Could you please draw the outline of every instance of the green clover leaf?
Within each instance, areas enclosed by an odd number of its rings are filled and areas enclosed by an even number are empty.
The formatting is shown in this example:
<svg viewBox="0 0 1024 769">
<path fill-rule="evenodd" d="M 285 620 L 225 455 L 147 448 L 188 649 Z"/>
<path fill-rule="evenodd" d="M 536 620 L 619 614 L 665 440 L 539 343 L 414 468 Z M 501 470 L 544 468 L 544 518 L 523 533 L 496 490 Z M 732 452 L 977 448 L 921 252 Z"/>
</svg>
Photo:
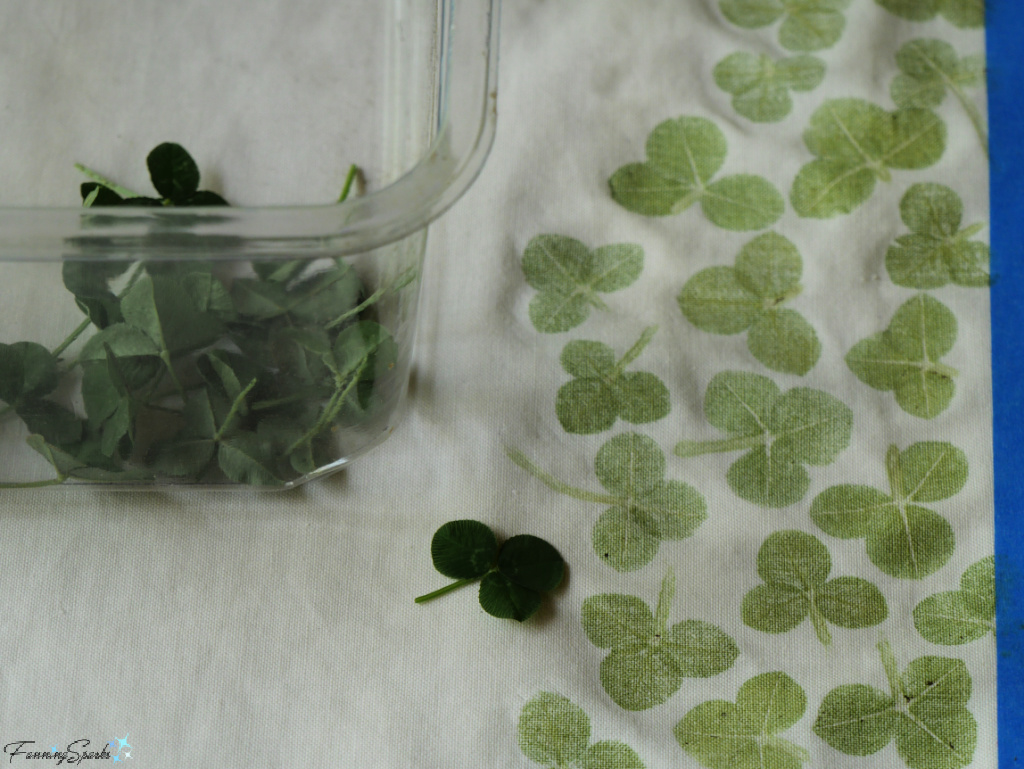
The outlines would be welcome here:
<svg viewBox="0 0 1024 769">
<path fill-rule="evenodd" d="M 713 77 L 718 87 L 733 95 L 732 104 L 737 113 L 755 122 L 779 122 L 792 111 L 792 99 L 788 91 L 809 91 L 817 87 L 824 78 L 825 64 L 820 59 L 807 55 L 776 60 L 766 55 L 737 52 L 720 61 L 713 70 Z"/>
<path fill-rule="evenodd" d="M 720 8 L 727 19 L 738 26 L 745 28 L 759 28 L 773 24 L 780 19 L 784 19 L 779 29 L 779 42 L 784 48 L 794 51 L 816 51 L 831 47 L 839 40 L 845 27 L 845 18 L 842 13 L 849 4 L 849 0 L 720 0 Z"/>
<path fill-rule="evenodd" d="M 971 565 L 962 576 L 960 589 L 938 593 L 925 598 L 913 610 L 914 625 L 924 638 L 933 643 L 945 645 L 957 645 L 964 644 L 990 634 L 995 635 L 995 621 L 996 617 L 994 557 L 990 556 Z"/>
<path fill-rule="evenodd" d="M 897 16 L 913 21 L 930 21 L 940 14 L 948 21 L 959 28 L 980 28 L 985 24 L 984 0 L 876 0 L 883 8 Z"/>
</svg>

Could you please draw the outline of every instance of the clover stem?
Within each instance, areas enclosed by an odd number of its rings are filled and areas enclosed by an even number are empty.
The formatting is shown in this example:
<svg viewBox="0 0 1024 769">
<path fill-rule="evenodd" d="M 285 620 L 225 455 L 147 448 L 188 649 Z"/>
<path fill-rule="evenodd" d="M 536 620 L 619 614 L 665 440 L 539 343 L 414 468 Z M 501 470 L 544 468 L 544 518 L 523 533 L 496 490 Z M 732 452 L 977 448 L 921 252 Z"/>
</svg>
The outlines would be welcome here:
<svg viewBox="0 0 1024 769">
<path fill-rule="evenodd" d="M 220 428 L 216 432 L 213 437 L 214 442 L 220 441 L 237 414 L 244 404 L 245 398 L 257 383 L 257 378 L 254 377 L 244 389 L 239 394 L 234 400 L 226 417 Z"/>
<path fill-rule="evenodd" d="M 360 191 L 365 185 L 365 178 L 361 169 L 353 163 L 349 168 L 343 187 L 337 202 L 340 203 L 344 202 L 348 197 L 354 182 L 358 179 L 358 187 Z"/>
<path fill-rule="evenodd" d="M 885 460 L 886 468 L 891 494 L 894 499 L 900 501 L 904 501 L 903 476 L 900 461 L 900 452 L 898 447 L 894 445 L 890 445 L 887 451 Z"/>
<path fill-rule="evenodd" d="M 414 598 L 414 603 L 420 604 L 441 596 L 472 583 L 481 578 L 475 577 L 473 578 L 464 578 L 431 592 Z"/>
<path fill-rule="evenodd" d="M 141 197 L 140 194 L 117 184 L 94 170 L 76 162 L 73 166 L 88 177 L 113 191 L 123 198 L 130 198 Z"/>
<path fill-rule="evenodd" d="M 318 434 L 330 423 L 334 421 L 343 406 L 348 395 L 359 381 L 369 359 L 364 357 L 358 369 L 346 380 L 336 381 L 336 389 L 315 425 L 286 449 L 286 454 L 290 454 L 298 448 L 311 440 Z M 345 386 L 341 387 L 344 381 Z"/>
<path fill-rule="evenodd" d="M 809 602 L 810 606 L 809 610 L 811 621 L 818 639 L 823 645 L 827 646 L 831 645 L 832 637 L 828 627 L 828 623 L 817 608 L 812 597 Z"/>
<path fill-rule="evenodd" d="M 883 639 L 877 645 L 889 684 L 893 699 L 898 702 L 902 698 L 903 690 L 898 671 L 898 666 L 890 645 L 888 641 Z"/>
<path fill-rule="evenodd" d="M 596 493 L 570 486 L 544 471 L 532 462 L 521 452 L 506 446 L 506 453 L 514 463 L 528 472 L 556 492 L 584 501 L 601 504 L 614 505 L 620 504 L 622 500 L 613 496 Z"/>
<path fill-rule="evenodd" d="M 45 480 L 41 481 L 27 482 L 0 483 L 0 489 L 19 489 L 38 488 L 62 484 L 66 481 L 66 477 L 57 477 L 59 478 Z"/>
<path fill-rule="evenodd" d="M 989 151 L 987 134 L 983 119 L 979 109 L 967 96 L 959 86 L 947 80 L 947 83 L 954 94 L 967 114 L 974 127 L 977 134 L 986 158 L 989 158 Z"/>
<path fill-rule="evenodd" d="M 615 367 L 616 375 L 620 375 L 629 364 L 638 357 L 651 340 L 659 328 L 655 325 L 646 327 L 637 341 L 625 354 Z"/>
<path fill-rule="evenodd" d="M 380 288 L 368 297 L 362 302 L 329 322 L 325 326 L 326 329 L 332 329 L 339 325 L 349 318 L 357 314 L 380 299 L 383 296 L 391 291 L 396 291 L 408 285 L 414 278 L 414 271 L 411 267 L 410 269 L 400 274 L 393 283 L 385 285 Z"/>
<path fill-rule="evenodd" d="M 675 589 L 675 576 L 674 571 L 670 565 L 662 583 L 655 612 L 655 634 L 658 636 L 663 636 L 667 625 L 672 601 L 674 597 Z"/>
<path fill-rule="evenodd" d="M 765 433 L 754 436 L 737 436 L 720 440 L 698 441 L 681 441 L 674 447 L 674 452 L 677 456 L 685 458 L 698 456 L 711 453 L 725 453 L 755 448 L 765 445 L 767 441 Z"/>
</svg>

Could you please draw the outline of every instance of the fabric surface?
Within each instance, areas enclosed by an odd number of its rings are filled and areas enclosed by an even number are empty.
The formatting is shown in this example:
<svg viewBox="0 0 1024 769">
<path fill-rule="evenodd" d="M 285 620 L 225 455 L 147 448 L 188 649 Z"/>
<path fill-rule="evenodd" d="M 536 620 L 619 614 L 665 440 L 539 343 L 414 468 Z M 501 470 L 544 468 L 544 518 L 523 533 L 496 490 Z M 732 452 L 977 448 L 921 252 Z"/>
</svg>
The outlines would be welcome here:
<svg viewBox="0 0 1024 769">
<path fill-rule="evenodd" d="M 987 263 L 988 181 L 980 4 L 963 0 L 818 0 L 802 4 L 730 0 L 505 0 L 503 11 L 498 135 L 487 167 L 466 197 L 431 229 L 409 412 L 396 434 L 344 473 L 289 494 L 119 493 L 83 489 L 4 492 L 3 622 L 0 626 L 0 739 L 49 745 L 126 738 L 139 765 L 588 767 L 995 767 L 996 761 L 990 344 Z M 536 616 L 522 624 L 485 615 L 471 586 L 421 606 L 412 599 L 447 582 L 430 564 L 430 538 L 441 523 L 462 518 L 480 519 L 505 537 L 526 532 L 549 540 L 566 559 L 568 577 Z"/>
</svg>

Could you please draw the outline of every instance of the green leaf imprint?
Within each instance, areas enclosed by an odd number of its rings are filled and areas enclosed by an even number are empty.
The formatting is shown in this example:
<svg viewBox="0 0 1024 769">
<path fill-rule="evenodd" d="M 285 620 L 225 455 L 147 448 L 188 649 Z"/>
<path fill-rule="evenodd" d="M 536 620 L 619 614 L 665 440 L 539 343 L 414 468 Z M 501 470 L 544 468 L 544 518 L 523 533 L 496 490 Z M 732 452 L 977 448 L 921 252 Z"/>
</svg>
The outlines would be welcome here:
<svg viewBox="0 0 1024 769">
<path fill-rule="evenodd" d="M 968 287 L 987 287 L 990 283 L 989 267 L 989 245 L 969 239 L 985 226 L 977 223 L 961 229 L 963 210 L 962 199 L 951 189 L 941 184 L 921 183 L 912 186 L 901 199 L 900 210 L 902 221 L 911 229 L 911 234 L 899 236 L 887 251 L 885 259 L 886 267 L 892 281 L 897 285 L 924 290 L 938 288 L 950 283 Z"/>
<path fill-rule="evenodd" d="M 921 601 L 913 611 L 914 625 L 924 638 L 933 643 L 945 645 L 957 645 L 964 644 L 990 634 L 994 636 L 996 615 L 994 557 L 990 556 L 971 565 L 962 576 L 960 589 L 935 594 Z"/>
<path fill-rule="evenodd" d="M 808 751 L 777 735 L 799 722 L 806 709 L 806 695 L 799 685 L 784 672 L 768 672 L 750 679 L 741 686 L 735 704 L 720 699 L 705 702 L 690 710 L 673 730 L 677 741 L 683 749 L 703 766 L 713 769 L 798 769 L 811 758 Z"/>
<path fill-rule="evenodd" d="M 779 122 L 792 111 L 792 100 L 789 90 L 808 91 L 817 87 L 824 78 L 825 64 L 820 59 L 808 55 L 775 60 L 766 55 L 737 52 L 726 57 L 714 67 L 713 76 L 718 87 L 732 95 L 732 104 L 736 112 L 754 122 Z"/>
<path fill-rule="evenodd" d="M 607 740 L 589 744 L 591 729 L 590 720 L 583 710 L 564 697 L 550 692 L 540 692 L 522 708 L 518 723 L 518 738 L 520 749 L 532 761 L 550 769 L 577 767 L 581 769 L 644 769 L 644 765 L 634 751 L 622 742 Z"/>
<path fill-rule="evenodd" d="M 618 169 L 608 181 L 613 199 L 628 210 L 648 216 L 663 216 L 680 213 L 699 201 L 706 217 L 719 227 L 736 231 L 765 229 L 779 219 L 785 208 L 784 199 L 771 183 L 762 177 L 750 175 L 734 175 L 711 181 L 724 164 L 727 152 L 726 137 L 713 122 L 705 118 L 685 116 L 664 121 L 653 129 L 646 142 L 647 162 L 629 164 Z"/>
<path fill-rule="evenodd" d="M 668 627 L 667 622 L 674 593 L 675 578 L 670 569 L 663 582 L 655 613 L 637 597 L 615 594 L 602 594 L 586 599 L 582 607 L 582 625 L 587 636 L 594 645 L 611 650 L 601 663 L 600 678 L 604 689 L 616 704 L 627 710 L 644 710 L 663 703 L 677 691 L 686 677 L 709 677 L 731 668 L 739 652 L 734 640 L 713 624 L 695 620 L 687 620 Z"/>
<path fill-rule="evenodd" d="M 840 39 L 845 27 L 845 18 L 841 12 L 849 6 L 849 0 L 720 0 L 720 7 L 724 16 L 733 23 L 744 28 L 758 28 L 774 24 L 778 19 L 784 19 L 779 29 L 779 42 L 784 48 L 794 51 L 816 51 L 831 47 Z"/>
<path fill-rule="evenodd" d="M 810 513 L 812 519 L 825 533 L 842 538 L 866 538 L 868 557 L 884 572 L 897 578 L 920 579 L 933 573 L 947 562 L 954 550 L 954 535 L 951 525 L 935 512 L 916 503 L 940 501 L 954 495 L 965 485 L 968 475 L 967 458 L 961 450 L 946 442 L 918 442 L 901 452 L 896 446 L 890 446 L 886 456 L 889 494 L 867 486 L 839 485 L 825 490 L 813 500 Z"/>
<path fill-rule="evenodd" d="M 977 722 L 965 706 L 970 698 L 972 682 L 965 664 L 960 660 L 927 655 L 913 660 L 901 676 L 887 642 L 878 644 L 890 687 L 889 693 L 861 684 L 839 686 L 828 693 L 821 704 L 813 731 L 836 750 L 849 755 L 864 756 L 878 752 L 895 739 L 897 752 L 910 769 L 958 769 L 971 763 L 977 740 Z"/>
<path fill-rule="evenodd" d="M 715 452 L 747 451 L 727 472 L 727 481 L 734 492 L 745 500 L 768 507 L 784 507 L 800 501 L 808 490 L 810 479 L 804 465 L 825 465 L 833 462 L 838 454 L 849 445 L 853 415 L 849 407 L 827 393 L 807 388 L 795 388 L 783 393 L 768 377 L 742 372 L 722 372 L 712 379 L 705 394 L 704 409 L 709 422 L 730 436 L 722 440 L 702 441 L 682 441 L 675 446 L 677 456 L 688 457 Z"/>
<path fill-rule="evenodd" d="M 643 267 L 643 249 L 635 244 L 618 244 L 601 247 L 592 251 L 579 241 L 569 237 L 551 234 L 535 236 L 528 244 L 522 259 L 522 267 L 528 284 L 539 292 L 530 302 L 529 315 L 536 329 L 543 333 L 564 332 L 579 325 L 589 316 L 591 308 L 608 309 L 598 294 L 620 290 L 632 284 L 639 276 Z"/>
<path fill-rule="evenodd" d="M 735 267 L 712 267 L 699 271 L 684 286 L 678 297 L 678 304 L 684 316 L 698 328 L 712 333 L 733 334 L 748 330 L 748 347 L 755 358 L 769 368 L 780 372 L 804 375 L 815 365 L 822 347 L 813 328 L 799 313 L 781 306 L 801 292 L 802 259 L 795 246 L 786 238 L 772 231 L 755 238 L 744 246 L 737 257 Z"/>
<path fill-rule="evenodd" d="M 827 218 L 852 212 L 870 197 L 877 181 L 891 182 L 891 169 L 904 170 L 922 169 L 936 163 L 945 151 L 946 127 L 940 116 L 927 109 L 907 108 L 891 112 L 861 99 L 846 98 L 827 101 L 815 111 L 803 136 L 806 146 L 817 159 L 802 167 L 793 183 L 790 195 L 794 209 L 802 217 Z"/>
<path fill-rule="evenodd" d="M 612 438 L 599 448 L 595 461 L 595 472 L 605 492 L 593 492 L 569 486 L 540 469 L 520 452 L 508 449 L 510 458 L 554 490 L 581 500 L 608 506 L 595 525 L 592 536 L 593 548 L 600 558 L 619 572 L 633 571 L 643 567 L 653 559 L 662 540 L 680 540 L 690 536 L 706 518 L 707 507 L 703 496 L 691 486 L 679 481 L 664 479 L 666 463 L 663 452 L 651 438 L 634 433 L 626 433 Z"/>
<path fill-rule="evenodd" d="M 931 420 L 947 408 L 954 394 L 957 371 L 939 360 L 951 350 L 957 336 L 957 320 L 944 304 L 929 296 L 922 294 L 907 301 L 897 309 L 887 329 L 860 341 L 846 354 L 845 361 L 857 378 L 874 389 L 893 392 L 900 407 L 909 414 Z"/>
<path fill-rule="evenodd" d="M 876 0 L 882 7 L 897 16 L 913 21 L 928 21 L 940 14 L 949 22 L 960 28 L 979 28 L 984 26 L 985 18 L 985 7 L 984 0 Z"/>
</svg>

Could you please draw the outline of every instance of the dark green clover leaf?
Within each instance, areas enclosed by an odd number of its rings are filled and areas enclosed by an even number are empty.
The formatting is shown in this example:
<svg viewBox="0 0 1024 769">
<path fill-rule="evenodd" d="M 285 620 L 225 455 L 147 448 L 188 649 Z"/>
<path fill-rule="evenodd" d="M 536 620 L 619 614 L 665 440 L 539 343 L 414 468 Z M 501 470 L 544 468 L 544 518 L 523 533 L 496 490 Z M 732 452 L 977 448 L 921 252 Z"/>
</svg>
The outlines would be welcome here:
<svg viewBox="0 0 1024 769">
<path fill-rule="evenodd" d="M 771 370 L 801 375 L 806 374 L 818 360 L 821 346 L 814 329 L 799 313 L 780 306 L 799 294 L 802 262 L 799 252 L 787 238 L 770 231 L 745 244 L 737 257 L 735 267 L 712 267 L 699 271 L 686 283 L 678 297 L 678 304 L 685 317 L 701 330 L 721 334 L 732 334 L 748 331 L 747 344 L 753 356 Z"/>
<path fill-rule="evenodd" d="M 761 28 L 772 24 L 784 18 L 779 30 L 779 42 L 786 49 L 796 51 L 814 51 L 830 48 L 839 40 L 845 27 L 845 18 L 842 13 L 849 4 L 850 0 L 720 0 L 721 10 L 728 20 L 742 28 Z"/>
<path fill-rule="evenodd" d="M 913 612 L 914 625 L 924 638 L 933 643 L 945 645 L 957 645 L 964 644 L 990 634 L 995 635 L 995 621 L 996 617 L 994 557 L 990 556 L 971 565 L 962 576 L 959 590 L 942 592 L 927 597 L 916 606 Z"/>
<path fill-rule="evenodd" d="M 839 577 L 827 580 L 831 569 L 831 559 L 827 548 L 814 536 L 795 530 L 774 532 L 764 542 L 757 556 L 757 571 L 764 582 L 747 593 L 742 602 L 743 623 L 760 631 L 771 633 L 782 633 L 794 629 L 809 616 L 819 640 L 826 645 L 832 643 L 828 623 L 848 628 L 862 628 L 880 624 L 888 614 L 886 602 L 878 588 L 865 580 L 854 577 Z"/>
<path fill-rule="evenodd" d="M 811 758 L 807 750 L 777 735 L 798 722 L 806 710 L 806 696 L 802 688 L 784 672 L 768 672 L 749 679 L 740 687 L 735 704 L 724 700 L 707 701 L 690 710 L 676 725 L 673 731 L 678 743 L 693 758 L 708 769 L 798 769 Z"/>
<path fill-rule="evenodd" d="M 965 664 L 960 660 L 934 656 L 915 658 L 901 676 L 888 643 L 883 641 L 878 645 L 890 689 L 888 693 L 864 684 L 842 685 L 830 691 L 821 703 L 813 731 L 833 748 L 847 755 L 864 756 L 876 753 L 895 739 L 897 752 L 910 769 L 959 769 L 971 763 L 977 740 L 977 722 L 966 706 L 971 694 L 972 682 Z"/>
<path fill-rule="evenodd" d="M 62 264 L 62 276 L 65 287 L 75 295 L 76 302 L 80 308 L 98 328 L 104 328 L 123 319 L 119 308 L 120 300 L 109 288 L 110 282 L 124 273 L 132 263 L 126 260 L 87 261 L 76 261 L 68 260 Z"/>
<path fill-rule="evenodd" d="M 809 489 L 810 477 L 804 465 L 825 465 L 833 462 L 838 454 L 849 445 L 853 416 L 850 408 L 828 393 L 807 388 L 794 388 L 784 393 L 767 377 L 743 372 L 722 372 L 712 379 L 705 394 L 704 411 L 710 423 L 730 436 L 724 439 L 708 441 L 680 441 L 675 448 L 676 456 L 687 457 L 716 452 L 747 451 L 728 469 L 727 480 L 734 492 L 745 500 L 768 507 L 785 507 L 801 500 Z"/>
<path fill-rule="evenodd" d="M 43 457 L 55 470 L 57 474 L 56 482 L 62 482 L 69 478 L 96 482 L 115 483 L 127 483 L 153 480 L 153 474 L 143 469 L 125 469 L 102 454 L 97 442 L 90 438 L 72 446 L 58 447 L 46 441 L 42 435 L 34 434 L 27 438 L 28 445 Z"/>
<path fill-rule="evenodd" d="M 707 506 L 702 495 L 691 486 L 680 481 L 664 479 L 666 464 L 664 454 L 652 439 L 635 433 L 626 433 L 612 438 L 599 449 L 595 461 L 595 472 L 606 493 L 594 492 L 570 486 L 543 471 L 519 451 L 507 450 L 510 458 L 555 491 L 585 501 L 609 506 L 595 524 L 592 537 L 593 547 L 599 557 L 618 571 L 634 571 L 648 564 L 657 552 L 661 541 L 680 540 L 690 536 L 705 519 Z"/>
<path fill-rule="evenodd" d="M 779 122 L 792 111 L 792 100 L 789 91 L 808 91 L 817 87 L 824 78 L 825 64 L 818 58 L 806 55 L 775 60 L 766 55 L 737 52 L 726 57 L 714 67 L 713 76 L 718 87 L 733 95 L 732 104 L 737 113 L 755 122 Z"/>
<path fill-rule="evenodd" d="M 518 742 L 523 753 L 532 761 L 550 769 L 561 769 L 565 767 L 578 767 L 582 769 L 644 769 L 644 765 L 634 751 L 622 742 L 606 740 L 590 744 L 591 722 L 583 710 L 564 697 L 550 692 L 540 692 L 522 708 L 518 723 Z"/>
<path fill-rule="evenodd" d="M 928 109 L 908 108 L 891 112 L 861 99 L 846 98 L 829 100 L 815 111 L 803 136 L 806 146 L 817 159 L 803 166 L 794 181 L 790 196 L 794 209 L 802 217 L 827 218 L 852 212 L 870 197 L 877 181 L 891 182 L 891 170 L 909 170 L 926 168 L 937 162 L 945 150 L 946 125 L 938 115 Z"/>
<path fill-rule="evenodd" d="M 960 230 L 964 206 L 961 199 L 954 191 L 944 185 L 932 183 L 920 183 L 912 186 L 901 199 L 900 208 L 902 221 L 911 229 L 911 234 L 899 236 L 886 253 L 885 262 L 890 277 L 895 284 L 909 288 L 924 289 L 939 288 L 951 282 L 957 285 L 971 287 L 987 287 L 990 283 L 989 267 L 989 245 L 970 239 L 985 226 L 979 222 Z"/>
<path fill-rule="evenodd" d="M 558 390 L 555 407 L 559 422 L 568 433 L 591 434 L 610 429 L 618 418 L 633 424 L 652 422 L 662 418 L 670 412 L 669 391 L 659 377 L 647 372 L 626 372 L 625 368 L 637 358 L 653 337 L 657 327 L 648 327 L 629 351 L 617 362 L 613 349 L 597 341 L 572 341 L 565 346 L 560 358 L 563 368 L 574 378 Z"/>
<path fill-rule="evenodd" d="M 733 175 L 710 181 L 724 164 L 727 152 L 726 137 L 714 123 L 704 118 L 686 116 L 661 122 L 648 136 L 646 144 L 647 162 L 629 164 L 618 169 L 608 181 L 613 199 L 628 210 L 648 216 L 663 216 L 680 213 L 699 201 L 706 217 L 719 227 L 732 230 L 758 230 L 768 227 L 780 218 L 785 208 L 784 199 L 770 182 L 756 175 Z"/>
<path fill-rule="evenodd" d="M 627 710 L 644 710 L 663 703 L 677 691 L 686 677 L 711 677 L 731 667 L 739 653 L 736 643 L 718 627 L 703 621 L 687 620 L 668 627 L 668 620 L 675 589 L 675 575 L 670 569 L 662 584 L 655 613 L 640 599 L 629 595 L 605 594 L 588 597 L 582 605 L 582 624 L 587 637 L 598 648 L 611 650 L 600 665 L 600 680 L 605 690 L 615 703 Z"/>
<path fill-rule="evenodd" d="M 832 487 L 819 494 L 812 503 L 810 513 L 812 519 L 825 533 L 842 538 L 866 538 L 868 557 L 885 573 L 898 578 L 920 579 L 933 573 L 947 562 L 954 550 L 954 534 L 951 526 L 943 517 L 919 504 L 944 500 L 958 493 L 968 478 L 968 463 L 962 450 L 944 442 L 918 442 L 901 452 L 896 446 L 890 446 L 886 455 L 889 493 L 867 486 L 845 484 Z"/>
<path fill-rule="evenodd" d="M 85 207 L 115 206 L 227 206 L 227 202 L 217 193 L 199 190 L 200 172 L 193 158 L 182 146 L 172 143 L 161 143 L 150 152 L 146 161 L 153 186 L 161 197 L 157 198 L 145 197 L 115 185 L 81 165 L 75 166 L 98 181 L 81 184 L 81 193 Z"/>
<path fill-rule="evenodd" d="M 15 405 L 24 399 L 40 397 L 53 391 L 59 383 L 59 376 L 56 359 L 45 347 L 33 342 L 18 342 L 13 344 L 0 344 L 0 399 L 10 405 Z"/>
<path fill-rule="evenodd" d="M 876 0 L 882 7 L 897 16 L 913 21 L 928 21 L 941 14 L 947 21 L 960 28 L 979 28 L 984 26 L 985 19 L 984 0 Z"/>
<path fill-rule="evenodd" d="M 632 284 L 640 275 L 643 265 L 643 251 L 640 246 L 632 244 L 618 244 L 600 247 L 592 251 L 580 241 L 566 236 L 546 234 L 532 238 L 523 254 L 522 267 L 528 284 L 539 292 L 530 302 L 529 315 L 536 329 L 543 333 L 564 332 L 579 325 L 589 316 L 591 308 L 608 309 L 598 294 L 620 290 Z"/>
<path fill-rule="evenodd" d="M 957 370 L 938 361 L 951 350 L 957 336 L 957 320 L 945 305 L 931 297 L 921 294 L 905 302 L 895 313 L 887 329 L 860 341 L 846 354 L 845 361 L 858 379 L 876 390 L 893 391 L 899 406 L 909 414 L 931 420 L 947 408 L 954 395 Z"/>
</svg>

